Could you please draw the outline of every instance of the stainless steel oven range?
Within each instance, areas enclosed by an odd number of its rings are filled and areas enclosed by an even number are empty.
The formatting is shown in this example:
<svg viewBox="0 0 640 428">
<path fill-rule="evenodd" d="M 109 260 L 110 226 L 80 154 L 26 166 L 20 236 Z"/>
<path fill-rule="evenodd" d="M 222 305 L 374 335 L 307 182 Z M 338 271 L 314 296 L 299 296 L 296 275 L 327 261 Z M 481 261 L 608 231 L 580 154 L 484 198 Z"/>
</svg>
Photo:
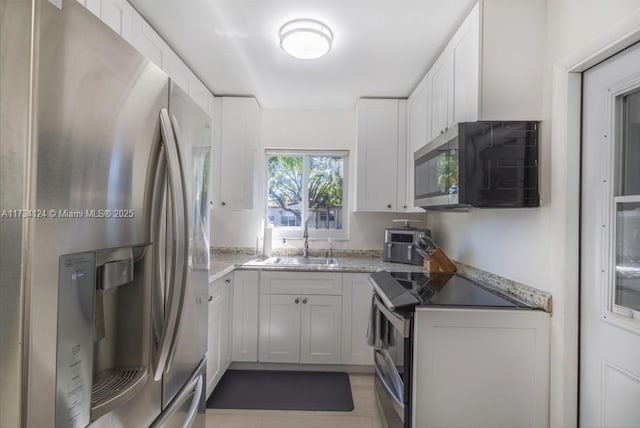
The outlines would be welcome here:
<svg viewBox="0 0 640 428">
<path fill-rule="evenodd" d="M 414 330 L 414 314 L 416 306 L 454 307 L 517 308 L 530 308 L 526 304 L 512 299 L 492 289 L 487 288 L 465 277 L 454 274 L 428 274 L 420 272 L 379 272 L 370 274 L 369 279 L 375 290 L 372 306 L 368 337 L 369 343 L 373 346 L 375 371 L 375 386 L 376 398 L 385 428 L 412 428 L 413 406 L 419 405 L 419 399 L 412 397 Z"/>
</svg>

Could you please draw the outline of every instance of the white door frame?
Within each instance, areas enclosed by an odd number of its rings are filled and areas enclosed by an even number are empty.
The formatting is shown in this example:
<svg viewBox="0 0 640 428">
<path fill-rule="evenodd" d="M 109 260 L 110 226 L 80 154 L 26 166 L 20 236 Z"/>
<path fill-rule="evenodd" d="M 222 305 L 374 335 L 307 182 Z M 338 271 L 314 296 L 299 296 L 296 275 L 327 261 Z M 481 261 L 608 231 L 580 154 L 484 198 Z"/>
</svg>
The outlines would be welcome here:
<svg viewBox="0 0 640 428">
<path fill-rule="evenodd" d="M 552 205 L 564 207 L 564 216 L 557 228 L 561 234 L 557 253 L 552 260 L 551 272 L 558 273 L 558 282 L 565 284 L 564 295 L 554 301 L 555 330 L 559 332 L 560 340 L 552 340 L 551 358 L 553 363 L 561 365 L 564 370 L 561 376 L 552 369 L 550 414 L 552 427 L 569 427 L 577 425 L 578 407 L 579 318 L 572 314 L 579 314 L 579 287 L 580 269 L 579 248 L 580 224 L 574 220 L 580 218 L 580 188 L 582 89 L 582 72 L 640 40 L 640 10 L 636 10 L 597 37 L 584 43 L 579 51 L 574 51 L 552 65 L 551 86 L 552 90 L 550 143 L 551 171 L 551 194 L 554 198 Z M 554 158 L 567 159 L 566 163 L 553 162 Z"/>
</svg>

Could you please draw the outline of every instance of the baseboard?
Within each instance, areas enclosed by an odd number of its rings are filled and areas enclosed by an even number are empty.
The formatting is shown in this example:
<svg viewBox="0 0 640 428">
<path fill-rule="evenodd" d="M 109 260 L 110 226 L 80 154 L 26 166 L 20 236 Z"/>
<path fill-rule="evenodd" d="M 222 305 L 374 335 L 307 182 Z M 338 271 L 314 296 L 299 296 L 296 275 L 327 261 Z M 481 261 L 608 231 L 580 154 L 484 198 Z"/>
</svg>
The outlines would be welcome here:
<svg viewBox="0 0 640 428">
<path fill-rule="evenodd" d="M 296 371 L 332 371 L 330 372 L 341 371 L 356 374 L 374 374 L 374 365 L 354 365 L 324 364 L 305 364 L 283 363 L 263 363 L 241 362 L 232 362 L 228 369 L 247 370 L 273 370 Z"/>
</svg>

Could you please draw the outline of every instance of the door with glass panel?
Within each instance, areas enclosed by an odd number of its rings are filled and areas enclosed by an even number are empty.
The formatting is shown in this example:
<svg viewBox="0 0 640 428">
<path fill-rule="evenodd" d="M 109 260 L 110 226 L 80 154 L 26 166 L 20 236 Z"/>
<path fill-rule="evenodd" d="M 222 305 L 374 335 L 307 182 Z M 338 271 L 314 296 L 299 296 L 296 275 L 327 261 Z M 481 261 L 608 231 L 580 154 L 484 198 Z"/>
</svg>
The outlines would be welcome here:
<svg viewBox="0 0 640 428">
<path fill-rule="evenodd" d="M 581 216 L 580 389 L 579 414 L 581 427 L 640 427 L 640 44 L 636 44 L 584 73 L 583 88 L 583 116 Z"/>
</svg>

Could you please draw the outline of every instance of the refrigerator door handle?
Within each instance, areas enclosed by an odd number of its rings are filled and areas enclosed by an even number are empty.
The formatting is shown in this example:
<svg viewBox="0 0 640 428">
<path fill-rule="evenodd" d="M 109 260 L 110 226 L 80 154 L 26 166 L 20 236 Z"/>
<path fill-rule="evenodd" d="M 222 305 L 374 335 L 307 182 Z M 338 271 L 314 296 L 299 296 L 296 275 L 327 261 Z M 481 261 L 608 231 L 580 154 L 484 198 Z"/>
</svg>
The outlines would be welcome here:
<svg viewBox="0 0 640 428">
<path fill-rule="evenodd" d="M 194 422 L 198 412 L 200 403 L 200 399 L 202 395 L 203 385 L 203 376 L 199 376 L 195 389 L 194 395 L 193 397 L 184 426 L 186 428 L 191 428 Z"/>
<path fill-rule="evenodd" d="M 181 178 L 180 162 L 176 144 L 167 109 L 162 109 L 160 113 L 161 130 L 166 156 L 167 170 L 169 181 L 169 201 L 172 212 L 172 242 L 171 267 L 168 285 L 168 303 L 165 315 L 160 343 L 154 366 L 154 380 L 159 381 L 162 377 L 162 373 L 169 370 L 168 361 L 171 347 L 176 338 L 176 328 L 180 314 L 182 296 L 181 291 L 176 285 L 178 281 L 184 282 L 186 272 L 184 268 L 184 261 L 186 235 L 181 235 L 185 228 L 185 211 L 184 190 Z"/>
<path fill-rule="evenodd" d="M 164 425 L 178 409 L 180 409 L 193 393 L 192 401 L 190 405 L 189 410 L 182 426 L 184 428 L 190 428 L 193 424 L 198 412 L 203 388 L 203 377 L 201 373 L 189 383 L 177 396 L 160 416 L 151 426 L 151 428 L 159 428 L 164 426 Z"/>
<path fill-rule="evenodd" d="M 163 257 L 164 253 L 160 250 L 160 246 L 162 229 L 162 212 L 164 197 L 166 190 L 166 153 L 162 143 L 159 148 L 158 160 L 156 166 L 152 198 L 152 206 L 150 222 L 152 242 L 159 245 L 154 245 L 153 251 L 154 265 L 152 295 L 152 327 L 154 344 L 158 346 L 161 340 L 163 323 L 164 293 L 165 288 L 164 281 Z M 154 376 L 157 371 L 162 372 L 163 368 L 157 368 L 158 361 L 154 357 L 154 365 L 152 369 Z"/>
<path fill-rule="evenodd" d="M 179 256 L 179 261 L 182 271 L 182 275 L 180 282 L 177 318 L 174 334 L 169 353 L 166 370 L 168 372 L 171 366 L 176 353 L 178 340 L 180 335 L 182 324 L 184 304 L 187 296 L 187 276 L 188 270 L 186 264 L 188 257 L 188 233 L 189 233 L 187 220 L 184 220 L 182 232 L 184 232 L 184 237 L 181 237 L 184 243 L 183 251 Z M 179 168 L 181 187 L 183 194 L 183 208 L 185 215 L 185 219 L 188 217 L 187 208 L 186 185 L 186 180 L 183 165 L 185 161 L 180 152 L 181 132 L 176 117 L 172 115 L 171 120 L 171 124 L 173 129 L 175 146 L 179 161 Z"/>
</svg>

